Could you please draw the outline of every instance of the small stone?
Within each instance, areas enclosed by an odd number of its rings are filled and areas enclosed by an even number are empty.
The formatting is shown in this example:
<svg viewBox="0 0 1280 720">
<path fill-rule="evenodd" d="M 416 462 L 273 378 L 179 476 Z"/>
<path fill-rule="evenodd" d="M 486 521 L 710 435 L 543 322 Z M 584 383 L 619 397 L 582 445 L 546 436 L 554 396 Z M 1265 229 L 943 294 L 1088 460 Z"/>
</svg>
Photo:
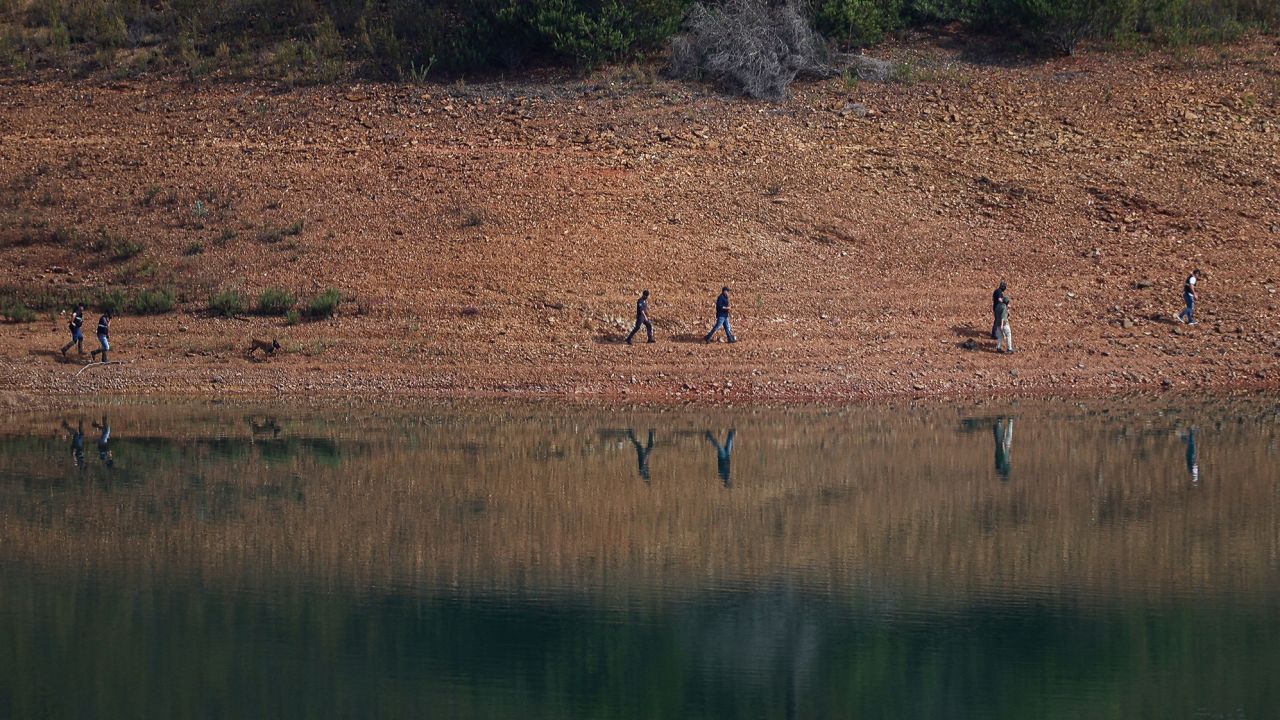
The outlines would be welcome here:
<svg viewBox="0 0 1280 720">
<path fill-rule="evenodd" d="M 1140 280 L 1136 283 L 1136 288 L 1140 290 L 1152 288 L 1155 282 L 1150 279 L 1144 279 Z"/>
<path fill-rule="evenodd" d="M 1135 327 L 1135 323 L 1130 318 L 1123 319 L 1121 324 L 1123 329 L 1132 329 Z"/>
</svg>

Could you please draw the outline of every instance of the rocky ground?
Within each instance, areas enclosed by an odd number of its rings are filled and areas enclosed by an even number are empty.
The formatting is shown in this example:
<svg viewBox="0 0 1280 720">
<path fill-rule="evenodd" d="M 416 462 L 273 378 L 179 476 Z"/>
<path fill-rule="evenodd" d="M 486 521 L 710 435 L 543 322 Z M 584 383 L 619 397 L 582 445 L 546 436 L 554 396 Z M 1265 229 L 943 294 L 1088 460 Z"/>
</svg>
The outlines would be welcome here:
<svg viewBox="0 0 1280 720">
<path fill-rule="evenodd" d="M 585 80 L 481 84 L 329 86 L 287 90 L 243 83 L 8 78 L 0 89 L 0 283 L 29 296 L 116 285 L 178 288 L 181 303 L 173 314 L 115 319 L 116 365 L 86 369 L 55 354 L 65 339 L 65 317 L 45 312 L 34 324 L 0 324 L 0 398 L 9 405 L 50 394 L 569 396 L 659 401 L 862 398 L 897 394 L 1100 393 L 1167 387 L 1233 388 L 1280 385 L 1280 42 L 1264 36 L 1227 48 L 1141 55 L 1094 53 L 1036 63 L 996 63 L 961 42 L 943 39 L 883 50 L 899 64 L 901 81 L 884 84 L 831 80 L 797 85 L 786 104 L 750 102 L 627 69 L 610 69 Z M 204 310 L 213 291 L 236 289 L 251 297 L 275 285 L 306 298 L 332 285 L 345 297 L 336 318 L 287 326 L 279 317 L 214 318 Z M 990 293 L 1002 276 L 1009 280 L 1017 354 L 997 355 L 989 338 Z M 715 294 L 731 285 L 738 344 L 703 345 Z M 658 343 L 625 346 L 636 294 L 650 288 Z M 1204 269 L 1199 326 L 1177 325 L 1182 277 L 1194 266 Z M 279 338 L 284 351 L 263 362 L 243 357 L 250 337 Z"/>
</svg>

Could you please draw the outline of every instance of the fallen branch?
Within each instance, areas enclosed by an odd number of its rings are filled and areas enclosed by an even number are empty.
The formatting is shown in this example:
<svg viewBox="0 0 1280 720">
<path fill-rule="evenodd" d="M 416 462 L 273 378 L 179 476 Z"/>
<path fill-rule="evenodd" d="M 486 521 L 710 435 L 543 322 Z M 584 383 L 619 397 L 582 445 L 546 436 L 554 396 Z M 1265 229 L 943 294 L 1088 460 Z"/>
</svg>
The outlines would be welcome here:
<svg viewBox="0 0 1280 720">
<path fill-rule="evenodd" d="M 102 362 L 92 362 L 84 366 L 76 373 L 74 377 L 77 377 L 86 370 L 91 367 L 104 365 L 117 364 L 125 364 L 124 361 L 106 361 Z"/>
</svg>

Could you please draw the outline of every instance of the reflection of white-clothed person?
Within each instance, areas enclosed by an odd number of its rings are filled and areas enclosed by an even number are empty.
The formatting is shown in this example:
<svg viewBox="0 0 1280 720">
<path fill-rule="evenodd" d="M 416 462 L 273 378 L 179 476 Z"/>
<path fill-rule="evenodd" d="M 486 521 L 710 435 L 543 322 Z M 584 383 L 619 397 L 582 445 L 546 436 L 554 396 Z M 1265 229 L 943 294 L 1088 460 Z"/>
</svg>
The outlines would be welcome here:
<svg viewBox="0 0 1280 720">
<path fill-rule="evenodd" d="M 995 469 L 1002 479 L 1008 479 L 1011 472 L 1011 460 L 1010 456 L 1012 443 L 1014 418 L 999 418 L 993 427 L 995 439 Z"/>
</svg>

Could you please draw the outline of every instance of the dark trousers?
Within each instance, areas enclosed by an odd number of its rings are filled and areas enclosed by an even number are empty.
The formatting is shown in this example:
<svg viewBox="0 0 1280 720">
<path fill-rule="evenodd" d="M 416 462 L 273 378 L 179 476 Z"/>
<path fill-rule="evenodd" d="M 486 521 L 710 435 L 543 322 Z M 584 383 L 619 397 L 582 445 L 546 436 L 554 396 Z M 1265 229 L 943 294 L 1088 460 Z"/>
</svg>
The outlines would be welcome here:
<svg viewBox="0 0 1280 720">
<path fill-rule="evenodd" d="M 636 322 L 634 327 L 626 339 L 626 343 L 631 343 L 636 334 L 642 326 L 646 329 L 649 343 L 654 341 L 652 324 L 647 318 L 641 317 L 637 317 Z"/>
</svg>

